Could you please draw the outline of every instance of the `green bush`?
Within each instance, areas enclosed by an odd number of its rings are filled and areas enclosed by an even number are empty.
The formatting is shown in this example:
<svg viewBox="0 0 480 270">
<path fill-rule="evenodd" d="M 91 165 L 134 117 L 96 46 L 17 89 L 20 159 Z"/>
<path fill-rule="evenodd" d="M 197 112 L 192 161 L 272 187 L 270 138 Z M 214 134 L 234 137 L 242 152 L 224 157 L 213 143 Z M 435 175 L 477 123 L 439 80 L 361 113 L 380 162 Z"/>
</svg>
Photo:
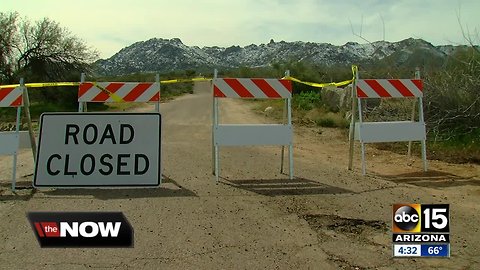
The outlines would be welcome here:
<svg viewBox="0 0 480 270">
<path fill-rule="evenodd" d="M 298 94 L 294 95 L 293 94 L 292 103 L 293 107 L 298 110 L 311 110 L 317 107 L 321 106 L 321 97 L 319 93 L 320 92 L 309 91 L 311 92 L 302 92 Z"/>
<path fill-rule="evenodd" d="M 332 128 L 337 126 L 336 125 L 335 121 L 331 118 L 321 118 L 317 120 L 316 124 L 322 127 L 328 127 Z"/>
<path fill-rule="evenodd" d="M 320 110 L 314 118 L 315 123 L 319 126 L 323 127 L 336 128 L 346 128 L 349 126 L 349 122 L 343 117 L 341 113 L 327 112 L 323 112 Z"/>
</svg>

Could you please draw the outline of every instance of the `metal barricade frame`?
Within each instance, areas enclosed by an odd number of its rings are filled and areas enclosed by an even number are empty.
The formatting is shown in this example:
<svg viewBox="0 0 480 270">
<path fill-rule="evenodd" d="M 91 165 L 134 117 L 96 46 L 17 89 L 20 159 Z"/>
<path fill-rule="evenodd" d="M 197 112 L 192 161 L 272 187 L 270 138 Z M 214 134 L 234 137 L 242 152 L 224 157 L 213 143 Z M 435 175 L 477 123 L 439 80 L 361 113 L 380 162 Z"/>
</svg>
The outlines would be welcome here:
<svg viewBox="0 0 480 270">
<path fill-rule="evenodd" d="M 215 70 L 212 82 L 213 109 L 212 118 L 212 161 L 213 173 L 218 184 L 220 171 L 219 164 L 219 146 L 226 146 L 267 145 L 282 145 L 281 173 L 283 171 L 284 146 L 289 146 L 289 178 L 293 180 L 293 133 L 291 104 L 292 88 L 290 80 L 278 79 L 242 78 L 218 78 L 217 70 Z M 219 98 L 248 98 L 265 99 L 269 98 L 284 99 L 285 101 L 287 123 L 281 124 L 219 124 Z"/>
<path fill-rule="evenodd" d="M 423 108 L 423 82 L 420 78 L 420 73 L 418 68 L 415 73 L 415 79 L 369 79 L 363 80 L 359 79 L 359 74 L 358 69 L 354 68 L 354 78 L 352 90 L 352 108 L 349 138 L 350 144 L 349 162 L 348 169 L 352 171 L 353 165 L 354 140 L 358 140 L 361 144 L 362 174 L 366 174 L 365 143 L 392 142 L 409 141 L 408 156 L 411 152 L 411 141 L 421 141 L 423 166 L 425 172 L 428 168 L 426 154 L 426 131 Z M 419 120 L 415 122 L 415 108 L 416 104 L 413 105 L 411 121 L 364 122 L 363 117 L 362 104 L 361 99 L 377 98 L 375 99 L 389 98 L 413 98 L 418 99 Z M 358 112 L 358 123 L 355 119 Z"/>
</svg>

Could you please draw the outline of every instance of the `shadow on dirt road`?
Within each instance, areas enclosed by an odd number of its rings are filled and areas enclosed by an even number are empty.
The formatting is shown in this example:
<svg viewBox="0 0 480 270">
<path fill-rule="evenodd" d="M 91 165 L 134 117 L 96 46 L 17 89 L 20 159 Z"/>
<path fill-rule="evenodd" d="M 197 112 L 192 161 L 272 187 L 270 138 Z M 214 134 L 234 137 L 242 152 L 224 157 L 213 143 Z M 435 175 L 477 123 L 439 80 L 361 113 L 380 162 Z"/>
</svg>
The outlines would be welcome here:
<svg viewBox="0 0 480 270">
<path fill-rule="evenodd" d="M 476 186 L 480 186 L 480 179 L 472 177 L 468 178 L 463 177 L 450 173 L 443 172 L 441 171 L 432 170 L 425 172 L 414 172 L 395 175 L 379 175 L 389 181 L 397 183 L 403 183 L 410 184 L 423 187 L 434 188 L 443 188 L 461 186 L 469 185 Z"/>
<path fill-rule="evenodd" d="M 231 180 L 223 179 L 222 183 L 238 188 L 254 192 L 261 195 L 270 196 L 299 195 L 307 195 L 330 194 L 353 193 L 352 191 L 345 189 L 320 183 L 310 180 L 296 177 L 294 180 L 286 179 L 266 179 L 244 180 Z"/>
<path fill-rule="evenodd" d="M 70 196 L 92 196 L 99 200 L 120 199 L 149 198 L 172 197 L 198 197 L 196 193 L 180 185 L 174 180 L 164 175 L 163 178 L 161 188 L 152 188 L 148 189 L 142 188 L 114 189 L 55 189 L 43 191 L 36 191 L 31 187 L 21 187 L 16 194 L 0 194 L 0 201 L 15 200 L 30 200 L 35 193 L 41 193 L 41 196 L 53 198 L 57 197 L 62 198 Z M 2 187 L 2 189 L 11 187 Z"/>
</svg>

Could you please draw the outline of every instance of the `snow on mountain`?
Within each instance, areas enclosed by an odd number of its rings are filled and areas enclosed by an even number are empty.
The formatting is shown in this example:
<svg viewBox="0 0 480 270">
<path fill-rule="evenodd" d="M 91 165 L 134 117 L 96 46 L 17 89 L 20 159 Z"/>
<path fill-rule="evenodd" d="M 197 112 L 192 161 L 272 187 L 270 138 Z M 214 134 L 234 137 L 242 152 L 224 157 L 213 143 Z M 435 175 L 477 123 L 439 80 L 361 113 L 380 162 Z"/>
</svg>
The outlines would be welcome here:
<svg viewBox="0 0 480 270">
<path fill-rule="evenodd" d="M 397 42 L 378 41 L 365 44 L 350 42 L 340 46 L 324 43 L 303 42 L 299 41 L 294 42 L 276 41 L 272 40 L 268 43 L 259 45 L 253 44 L 244 47 L 234 46 L 226 48 L 216 46 L 210 47 L 187 46 L 178 38 L 169 39 L 153 38 L 146 41 L 140 41 L 122 49 L 110 58 L 97 61 L 98 73 L 105 75 L 116 75 L 140 72 L 166 72 L 178 70 L 193 69 L 234 68 L 243 66 L 248 67 L 255 67 L 268 66 L 276 62 L 295 61 L 306 61 L 321 65 L 349 65 L 384 59 L 398 54 L 403 61 L 416 51 L 421 50 L 442 58 L 455 51 L 456 46 L 435 46 L 423 40 L 411 38 Z"/>
</svg>

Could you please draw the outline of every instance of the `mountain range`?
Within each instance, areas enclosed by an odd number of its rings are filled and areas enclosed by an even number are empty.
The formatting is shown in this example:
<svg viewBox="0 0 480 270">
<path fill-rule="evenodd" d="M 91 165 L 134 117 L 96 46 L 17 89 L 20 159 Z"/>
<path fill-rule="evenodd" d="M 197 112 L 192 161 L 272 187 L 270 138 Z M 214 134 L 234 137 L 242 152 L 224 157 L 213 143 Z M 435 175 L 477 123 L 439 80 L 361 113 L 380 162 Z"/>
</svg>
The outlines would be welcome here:
<svg viewBox="0 0 480 270">
<path fill-rule="evenodd" d="M 382 61 L 391 65 L 402 66 L 435 65 L 441 64 L 446 58 L 460 47 L 466 47 L 449 45 L 435 46 L 425 40 L 409 38 L 398 42 L 379 41 L 363 44 L 351 42 L 338 46 L 327 43 L 304 42 L 300 41 L 292 42 L 276 42 L 272 39 L 269 43 L 257 45 L 253 44 L 243 47 L 238 46 L 224 47 L 213 46 L 209 47 L 187 46 L 178 38 L 169 39 L 153 38 L 146 41 L 137 42 L 122 49 L 111 57 L 107 59 L 101 59 L 96 62 L 97 71 L 98 75 L 121 75 L 142 72 L 158 72 L 162 73 L 180 70 L 197 70 L 228 69 L 240 67 L 262 67 L 288 61 L 306 61 L 316 65 L 337 66 L 356 64 L 369 64 Z"/>
</svg>

